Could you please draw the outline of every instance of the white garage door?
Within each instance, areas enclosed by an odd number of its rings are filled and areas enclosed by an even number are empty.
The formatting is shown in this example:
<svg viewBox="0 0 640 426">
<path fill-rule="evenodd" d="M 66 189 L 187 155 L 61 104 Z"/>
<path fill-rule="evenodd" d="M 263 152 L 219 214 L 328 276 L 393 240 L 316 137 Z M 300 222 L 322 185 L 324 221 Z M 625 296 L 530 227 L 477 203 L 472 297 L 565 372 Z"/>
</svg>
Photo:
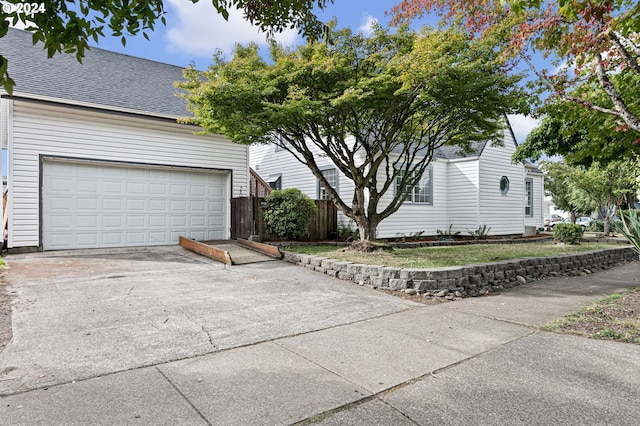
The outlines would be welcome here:
<svg viewBox="0 0 640 426">
<path fill-rule="evenodd" d="M 186 169 L 142 167 L 96 163 L 46 160 L 43 165 L 42 199 L 43 219 L 42 237 L 44 250 L 176 244 L 180 235 L 199 240 L 222 239 L 227 238 L 227 207 L 229 203 L 227 192 L 227 173 Z"/>
</svg>

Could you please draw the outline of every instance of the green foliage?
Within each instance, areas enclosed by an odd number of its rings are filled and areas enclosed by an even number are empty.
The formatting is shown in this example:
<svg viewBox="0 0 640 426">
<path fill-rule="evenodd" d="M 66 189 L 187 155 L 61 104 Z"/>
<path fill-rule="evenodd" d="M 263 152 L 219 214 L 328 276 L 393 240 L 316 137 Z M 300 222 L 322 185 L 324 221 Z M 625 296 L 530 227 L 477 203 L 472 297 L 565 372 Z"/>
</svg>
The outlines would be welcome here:
<svg viewBox="0 0 640 426">
<path fill-rule="evenodd" d="M 588 232 L 604 232 L 604 221 L 600 219 L 596 219 L 591 221 L 587 229 Z"/>
<path fill-rule="evenodd" d="M 483 225 L 478 227 L 475 231 L 467 230 L 472 238 L 478 240 L 483 239 L 481 240 L 487 239 L 489 232 L 491 229 L 491 227 L 487 227 L 486 223 Z"/>
<path fill-rule="evenodd" d="M 614 225 L 616 232 L 622 233 L 631 243 L 634 247 L 637 253 L 640 255 L 640 211 L 636 210 L 628 210 L 626 211 L 619 211 L 619 213 L 621 220 Z"/>
<path fill-rule="evenodd" d="M 624 161 L 611 162 L 605 166 L 595 162 L 588 168 L 582 167 L 573 168 L 569 174 L 566 182 L 571 189 L 570 200 L 579 205 L 594 205 L 597 209 L 600 216 L 604 218 L 606 235 L 610 232 L 609 226 L 616 214 L 617 208 L 625 202 L 629 193 L 636 194 L 640 183 L 637 178 L 638 174 L 638 160 L 634 162 Z M 587 211 L 584 207 L 581 211 Z"/>
<path fill-rule="evenodd" d="M 343 214 L 354 221 L 360 230 L 360 238 L 374 241 L 377 225 L 400 208 L 406 200 L 406 194 L 393 188 L 411 188 L 418 184 L 433 157 L 433 150 L 446 144 L 469 148 L 473 141 L 502 141 L 504 114 L 527 111 L 522 89 L 518 87 L 519 75 L 508 76 L 496 52 L 488 46 L 473 43 L 465 32 L 455 28 L 444 32 L 425 29 L 417 33 L 404 26 L 393 32 L 376 25 L 370 38 L 344 30 L 336 30 L 331 23 L 325 42 L 310 42 L 295 49 L 288 49 L 274 42 L 271 46 L 271 61 L 263 60 L 256 45 L 238 46 L 230 60 L 218 54 L 207 71 L 199 72 L 192 68 L 184 72 L 185 81 L 176 84 L 187 92 L 188 106 L 193 115 L 181 121 L 199 125 L 206 133 L 223 134 L 235 143 L 273 143 L 288 151 L 311 171 Z M 321 157 L 330 160 L 344 177 L 354 184 L 354 196 L 344 200 L 327 182 L 316 159 Z M 385 206 L 378 209 L 381 199 L 385 199 Z"/>
<path fill-rule="evenodd" d="M 359 232 L 357 228 L 354 228 L 354 224 L 352 220 L 351 220 L 346 223 L 343 221 L 339 221 L 337 228 L 337 239 L 340 241 L 351 242 L 359 239 Z"/>
<path fill-rule="evenodd" d="M 569 223 L 560 223 L 553 226 L 554 236 L 554 240 L 562 242 L 566 244 L 579 244 L 580 238 L 582 237 L 583 231 L 582 227 L 580 225 Z"/>
<path fill-rule="evenodd" d="M 158 21 L 165 25 L 165 0 L 114 1 L 94 0 L 83 0 L 79 2 L 72 0 L 48 1 L 30 4 L 44 4 L 44 8 L 39 8 L 37 13 L 26 15 L 32 9 L 12 7 L 9 13 L 5 7 L 0 24 L 0 38 L 6 35 L 10 24 L 15 26 L 20 21 L 27 24 L 26 30 L 33 34 L 33 43 L 41 42 L 49 57 L 61 52 L 75 54 L 78 61 L 81 61 L 90 40 L 96 41 L 108 34 L 120 38 L 124 46 L 128 37 L 141 34 L 148 39 Z M 288 28 L 296 28 L 306 36 L 317 38 L 325 33 L 325 25 L 321 23 L 313 12 L 313 8 L 323 9 L 334 0 L 280 0 L 276 2 L 267 2 L 248 0 L 210 0 L 218 13 L 228 20 L 230 9 L 243 10 L 246 19 L 268 33 L 280 32 Z M 14 83 L 9 76 L 6 58 L 0 56 L 0 85 L 11 94 Z M 2 3 L 25 3 L 24 0 L 6 0 Z M 191 0 L 193 4 L 200 0 Z"/>
<path fill-rule="evenodd" d="M 441 25 L 462 22 L 474 36 L 484 39 L 501 39 L 500 49 L 507 60 L 526 62 L 535 77 L 530 86 L 536 91 L 531 98 L 534 102 L 551 102 L 560 99 L 590 110 L 594 116 L 610 116 L 609 124 L 617 122 L 634 131 L 636 140 L 640 134 L 640 110 L 637 103 L 640 77 L 640 68 L 638 64 L 640 21 L 640 6 L 636 0 L 582 0 L 578 1 L 562 0 L 403 0 L 393 8 L 395 22 L 403 22 L 426 12 L 437 13 L 441 18 Z M 530 58 L 534 53 L 550 59 L 555 68 L 553 72 L 536 68 Z M 574 89 L 588 85 L 590 94 L 582 94 Z M 588 125 L 590 132 L 598 124 Z M 607 125 L 604 131 L 617 127 Z"/>
<path fill-rule="evenodd" d="M 545 173 L 545 178 L 544 187 L 546 192 L 551 195 L 552 201 L 559 209 L 569 212 L 576 211 L 578 207 L 571 198 L 572 191 L 568 181 L 570 175 L 573 168 L 564 162 L 541 162 L 540 167 Z M 595 209 L 595 206 L 590 206 L 584 211 L 591 211 Z"/>
<path fill-rule="evenodd" d="M 437 234 L 439 239 L 452 239 L 452 237 L 460 235 L 460 231 L 453 232 L 452 229 L 453 225 L 451 224 L 450 223 L 448 230 L 437 230 Z"/>
<path fill-rule="evenodd" d="M 307 227 L 312 217 L 317 213 L 318 209 L 313 201 L 299 190 L 294 188 L 290 188 L 283 190 L 273 190 L 265 199 L 265 203 L 264 220 L 269 230 L 277 235 L 281 238 L 294 240 L 308 235 L 308 231 Z"/>
</svg>

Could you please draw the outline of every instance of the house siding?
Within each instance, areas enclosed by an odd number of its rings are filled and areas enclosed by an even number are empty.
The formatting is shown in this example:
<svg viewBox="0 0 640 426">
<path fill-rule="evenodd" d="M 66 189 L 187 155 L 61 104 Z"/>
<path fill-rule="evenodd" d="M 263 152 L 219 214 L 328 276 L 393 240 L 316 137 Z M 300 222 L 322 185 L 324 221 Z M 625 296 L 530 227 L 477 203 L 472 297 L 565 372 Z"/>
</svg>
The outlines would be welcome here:
<svg viewBox="0 0 640 426">
<path fill-rule="evenodd" d="M 453 161 L 448 164 L 448 186 L 447 191 L 449 198 L 449 203 L 448 214 L 449 222 L 452 226 L 452 231 L 457 231 L 466 234 L 470 230 L 476 230 L 480 224 L 478 220 L 479 202 L 479 186 L 480 182 L 479 171 L 479 162 L 477 157 L 470 159 L 466 159 L 462 161 Z"/>
<path fill-rule="evenodd" d="M 446 188 L 447 174 L 447 163 L 434 160 L 431 164 L 432 172 L 432 178 L 433 200 L 432 204 L 404 202 L 398 210 L 379 224 L 377 237 L 382 238 L 392 238 L 407 237 L 421 233 L 423 235 L 435 235 L 438 229 L 445 230 L 448 226 L 448 192 Z M 377 211 L 382 211 L 391 201 L 396 193 L 393 185 L 381 200 Z M 379 170 L 378 180 L 381 184 L 387 180 L 384 171 Z"/>
<path fill-rule="evenodd" d="M 197 128 L 164 121 L 42 103 L 14 100 L 9 127 L 9 178 L 9 247 L 29 247 L 42 245 L 39 239 L 40 221 L 40 155 L 152 165 L 231 170 L 233 196 L 247 195 L 249 186 L 248 165 L 248 147 L 234 144 L 219 136 L 201 136 L 193 133 Z"/>
<path fill-rule="evenodd" d="M 433 204 L 406 202 L 394 213 L 379 224 L 377 238 L 398 238 L 411 236 L 420 233 L 424 235 L 437 235 L 438 230 L 445 231 L 451 230 L 466 235 L 484 225 L 491 227 L 490 235 L 524 234 L 524 168 L 522 164 L 511 164 L 511 158 L 516 146 L 510 132 L 506 129 L 503 146 L 486 146 L 479 156 L 451 159 L 435 159 L 432 163 Z M 251 166 L 266 180 L 270 174 L 282 174 L 282 188 L 296 187 L 314 199 L 317 191 L 317 180 L 309 170 L 286 151 L 276 151 L 274 146 L 260 145 L 251 147 Z M 353 196 L 354 184 L 340 173 L 339 191 L 343 201 L 350 205 Z M 380 201 L 377 211 L 382 211 L 395 195 L 393 186 Z M 500 178 L 508 175 L 511 190 L 504 196 L 500 190 Z M 317 160 L 320 167 L 331 167 L 332 163 L 318 154 Z M 378 181 L 381 186 L 386 179 L 383 170 L 379 170 Z M 338 219 L 347 220 L 340 213 Z"/>
<path fill-rule="evenodd" d="M 478 220 L 479 226 L 486 225 L 491 227 L 490 235 L 524 234 L 524 167 L 520 164 L 511 163 L 511 157 L 516 147 L 515 141 L 510 132 L 506 131 L 503 140 L 503 146 L 486 146 L 480 157 L 480 189 L 479 196 L 480 202 Z M 506 176 L 509 180 L 509 191 L 504 195 L 500 189 L 500 181 L 502 176 Z"/>
</svg>

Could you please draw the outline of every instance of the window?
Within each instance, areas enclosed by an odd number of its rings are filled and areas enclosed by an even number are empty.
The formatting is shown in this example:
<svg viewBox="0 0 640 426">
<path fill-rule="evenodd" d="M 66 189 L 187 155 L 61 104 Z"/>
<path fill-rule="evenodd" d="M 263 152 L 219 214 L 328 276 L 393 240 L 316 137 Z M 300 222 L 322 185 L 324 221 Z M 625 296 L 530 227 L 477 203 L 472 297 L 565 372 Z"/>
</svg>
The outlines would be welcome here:
<svg viewBox="0 0 640 426">
<path fill-rule="evenodd" d="M 338 173 L 337 169 L 327 169 L 325 170 L 321 170 L 322 175 L 324 176 L 330 186 L 338 193 Z M 329 195 L 327 191 L 320 181 L 318 179 L 318 184 L 317 199 L 322 200 L 328 200 L 330 199 Z"/>
<path fill-rule="evenodd" d="M 533 181 L 530 177 L 525 180 L 525 217 L 533 217 Z"/>
<path fill-rule="evenodd" d="M 281 190 L 282 188 L 282 181 L 281 174 L 276 174 L 278 175 L 270 175 L 268 179 L 268 183 L 269 187 L 273 190 Z"/>
<path fill-rule="evenodd" d="M 396 193 L 401 192 L 406 194 L 406 201 L 416 203 L 429 204 L 433 204 L 432 195 L 432 168 L 427 168 L 418 183 L 412 188 L 408 185 L 401 189 L 401 182 L 405 172 L 400 170 L 396 176 L 396 182 L 395 187 Z"/>
<path fill-rule="evenodd" d="M 500 190 L 503 195 L 506 195 L 509 191 L 509 181 L 508 177 L 504 176 L 503 175 L 500 181 Z"/>
</svg>

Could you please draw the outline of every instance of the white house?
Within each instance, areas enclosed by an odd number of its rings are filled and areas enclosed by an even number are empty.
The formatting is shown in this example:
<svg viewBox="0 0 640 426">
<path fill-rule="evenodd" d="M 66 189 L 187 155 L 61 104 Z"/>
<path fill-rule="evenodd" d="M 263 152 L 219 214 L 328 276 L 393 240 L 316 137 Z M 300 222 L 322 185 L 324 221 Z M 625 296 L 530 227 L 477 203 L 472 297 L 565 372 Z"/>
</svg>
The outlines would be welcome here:
<svg viewBox="0 0 640 426">
<path fill-rule="evenodd" d="M 502 147 L 487 143 L 474 143 L 470 154 L 462 155 L 458 147 L 446 146 L 436 151 L 435 158 L 419 186 L 398 211 L 382 221 L 378 227 L 378 238 L 391 238 L 416 235 L 437 235 L 438 231 L 460 231 L 462 236 L 485 225 L 491 227 L 490 235 L 522 235 L 542 226 L 543 218 L 542 202 L 544 193 L 542 173 L 534 167 L 511 163 L 511 157 L 516 147 L 516 142 L 511 128 L 505 129 Z M 326 198 L 326 194 L 319 182 L 310 171 L 285 150 L 272 145 L 253 145 L 250 151 L 250 165 L 259 175 L 274 188 L 297 188 L 316 200 Z M 340 172 L 330 160 L 318 152 L 316 160 L 324 174 L 337 190 L 343 200 L 349 203 L 353 196 L 354 188 L 353 182 Z M 381 203 L 380 209 L 389 203 L 394 194 L 389 191 Z M 387 179 L 381 173 L 377 182 L 383 182 Z M 339 215 L 339 221 L 349 221 L 345 216 Z"/>
<path fill-rule="evenodd" d="M 175 95 L 174 81 L 182 80 L 182 70 L 178 67 L 94 48 L 87 52 L 82 64 L 78 63 L 73 55 L 59 54 L 48 60 L 41 45 L 32 46 L 30 33 L 10 28 L 8 35 L 0 39 L 0 51 L 9 61 L 9 73 L 16 83 L 12 96 L 2 91 L 0 98 L 0 142 L 8 163 L 2 175 L 7 177 L 7 205 L 4 214 L 10 250 L 48 250 L 174 244 L 180 235 L 200 240 L 230 238 L 230 197 L 248 194 L 248 147 L 232 143 L 220 136 L 196 136 L 197 127 L 177 123 L 176 119 L 187 115 L 186 102 Z"/>
</svg>

